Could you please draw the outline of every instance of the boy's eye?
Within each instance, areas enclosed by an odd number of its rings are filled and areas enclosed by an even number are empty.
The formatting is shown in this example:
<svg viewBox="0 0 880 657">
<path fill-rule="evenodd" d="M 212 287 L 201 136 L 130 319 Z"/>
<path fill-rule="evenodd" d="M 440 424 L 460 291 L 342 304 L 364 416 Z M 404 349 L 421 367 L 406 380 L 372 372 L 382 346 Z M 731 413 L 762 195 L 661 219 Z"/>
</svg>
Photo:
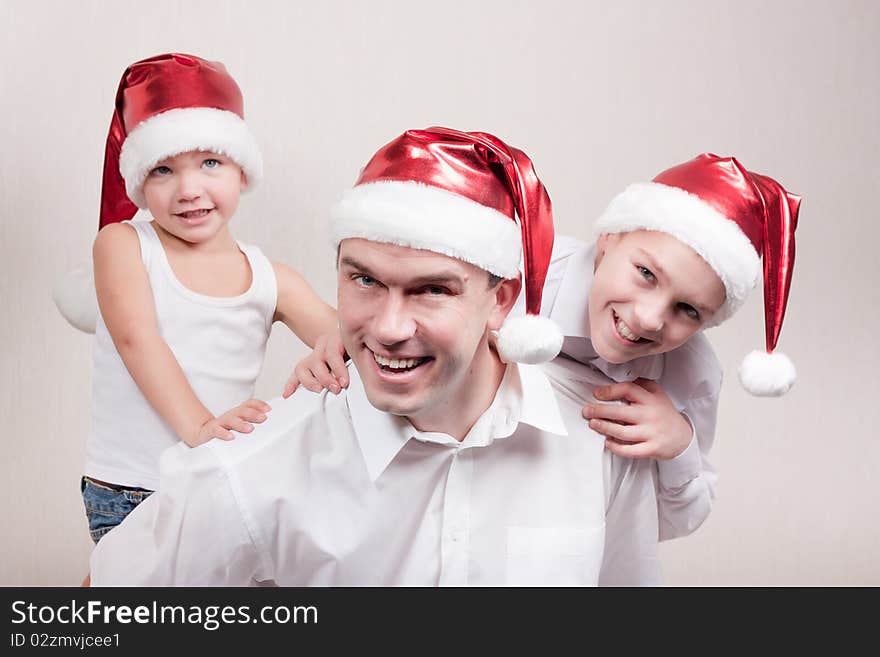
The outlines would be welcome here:
<svg viewBox="0 0 880 657">
<path fill-rule="evenodd" d="M 171 173 L 171 169 L 166 166 L 158 166 L 151 170 L 150 175 L 166 175 Z"/>
<path fill-rule="evenodd" d="M 202 163 L 205 168 L 211 169 L 219 167 L 222 163 L 217 159 L 213 158 L 209 158 Z"/>
<path fill-rule="evenodd" d="M 446 288 L 439 286 L 430 285 L 423 288 L 423 292 L 429 295 L 435 296 L 444 295 L 448 292 Z"/>
<path fill-rule="evenodd" d="M 644 279 L 648 281 L 655 281 L 655 276 L 650 270 L 643 266 L 637 265 L 636 267 L 639 272 Z"/>
<path fill-rule="evenodd" d="M 679 309 L 687 315 L 691 319 L 695 321 L 700 321 L 700 315 L 698 311 L 692 306 L 686 303 L 678 304 Z"/>
</svg>

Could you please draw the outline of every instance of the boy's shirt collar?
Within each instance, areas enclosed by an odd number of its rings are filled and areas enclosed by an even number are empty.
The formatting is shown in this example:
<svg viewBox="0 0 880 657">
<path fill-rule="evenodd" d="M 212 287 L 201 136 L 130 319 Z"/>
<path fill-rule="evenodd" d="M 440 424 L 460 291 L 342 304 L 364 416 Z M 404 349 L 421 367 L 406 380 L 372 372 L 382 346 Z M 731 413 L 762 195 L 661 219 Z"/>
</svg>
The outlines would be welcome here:
<svg viewBox="0 0 880 657">
<path fill-rule="evenodd" d="M 590 341 L 588 300 L 593 280 L 595 253 L 595 244 L 582 246 L 571 253 L 567 260 L 551 312 L 550 317 L 560 329 L 565 337 L 562 352 L 586 364 L 592 365 L 616 382 L 630 381 L 640 378 L 656 380 L 662 375 L 665 358 L 663 354 L 644 356 L 625 363 L 613 364 L 602 359 L 594 350 Z"/>
</svg>

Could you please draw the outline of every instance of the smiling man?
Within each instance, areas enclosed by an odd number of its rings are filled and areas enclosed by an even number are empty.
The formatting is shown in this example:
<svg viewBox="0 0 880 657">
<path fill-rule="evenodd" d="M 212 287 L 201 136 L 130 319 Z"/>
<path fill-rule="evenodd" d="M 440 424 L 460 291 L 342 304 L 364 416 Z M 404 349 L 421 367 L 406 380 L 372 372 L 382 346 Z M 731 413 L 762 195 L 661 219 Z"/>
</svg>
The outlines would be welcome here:
<svg viewBox="0 0 880 657">
<path fill-rule="evenodd" d="M 94 585 L 570 585 L 659 583 L 656 498 L 650 462 L 622 459 L 604 450 L 604 439 L 587 427 L 580 415 L 594 370 L 565 359 L 539 366 L 557 355 L 563 339 L 550 320 L 540 317 L 541 293 L 554 241 L 550 201 L 527 156 L 490 135 L 436 128 L 407 132 L 378 151 L 333 211 L 333 235 L 338 248 L 338 306 L 341 337 L 352 362 L 350 387 L 338 396 L 300 392 L 275 407 L 251 435 L 229 442 L 214 441 L 195 449 L 171 449 L 163 455 L 160 490 L 103 539 L 91 559 Z M 506 319 L 523 286 L 527 316 Z"/>
</svg>

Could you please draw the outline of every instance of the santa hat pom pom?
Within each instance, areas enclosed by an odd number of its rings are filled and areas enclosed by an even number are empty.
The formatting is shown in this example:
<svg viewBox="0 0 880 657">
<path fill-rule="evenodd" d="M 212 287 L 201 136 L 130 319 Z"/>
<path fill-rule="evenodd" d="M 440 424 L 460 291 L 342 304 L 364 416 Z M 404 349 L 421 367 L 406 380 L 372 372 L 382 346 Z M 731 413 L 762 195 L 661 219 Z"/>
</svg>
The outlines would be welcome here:
<svg viewBox="0 0 880 657">
<path fill-rule="evenodd" d="M 501 327 L 498 333 L 496 344 L 499 355 L 503 361 L 533 364 L 546 362 L 556 357 L 562 348 L 563 336 L 554 322 L 545 317 L 533 315 L 526 315 L 518 317 L 508 318 Z"/>
<path fill-rule="evenodd" d="M 796 378 L 796 370 L 791 360 L 782 353 L 776 352 L 769 354 L 764 351 L 754 350 L 744 358 L 739 369 L 739 376 L 742 386 L 753 395 L 776 397 L 784 395 L 792 386 Z"/>
<path fill-rule="evenodd" d="M 53 299 L 61 315 L 75 328 L 87 333 L 95 333 L 98 310 L 93 271 L 91 263 L 86 263 L 64 274 L 56 283 L 53 289 Z"/>
</svg>

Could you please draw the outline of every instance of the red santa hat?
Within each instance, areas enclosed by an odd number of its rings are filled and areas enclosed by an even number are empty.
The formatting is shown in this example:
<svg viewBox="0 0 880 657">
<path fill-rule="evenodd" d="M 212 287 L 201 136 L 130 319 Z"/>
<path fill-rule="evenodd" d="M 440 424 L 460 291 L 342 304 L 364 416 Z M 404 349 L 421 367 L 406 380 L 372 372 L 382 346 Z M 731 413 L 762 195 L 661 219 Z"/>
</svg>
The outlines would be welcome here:
<svg viewBox="0 0 880 657">
<path fill-rule="evenodd" d="M 247 190 L 253 189 L 262 176 L 262 157 L 256 141 L 244 121 L 243 100 L 241 91 L 222 63 L 208 61 L 193 55 L 172 53 L 159 55 L 132 64 L 123 73 L 117 92 L 114 110 L 106 143 L 99 226 L 131 219 L 139 208 L 146 208 L 143 187 L 144 180 L 159 161 L 187 151 L 211 151 L 227 156 L 241 167 L 248 182 Z M 59 310 L 74 326 L 88 332 L 94 332 L 97 307 L 91 273 L 88 265 L 69 273 L 55 286 L 54 295 Z"/>
<path fill-rule="evenodd" d="M 596 234 L 649 230 L 668 233 L 689 246 L 701 256 L 720 277 L 726 292 L 725 302 L 706 325 L 715 326 L 730 317 L 743 303 L 760 276 L 763 256 L 765 335 L 765 351 L 752 351 L 744 360 L 739 372 L 742 385 L 753 394 L 761 396 L 779 396 L 788 391 L 796 378 L 795 367 L 785 355 L 775 351 L 781 329 L 792 278 L 795 250 L 794 236 L 801 198 L 787 191 L 772 178 L 748 171 L 733 157 L 724 158 L 708 153 L 660 173 L 652 182 L 631 185 L 614 198 L 595 226 Z"/>
<path fill-rule="evenodd" d="M 502 278 L 517 278 L 522 259 L 527 316 L 507 319 L 499 331 L 497 342 L 498 354 L 507 362 L 541 363 L 557 356 L 564 338 L 551 320 L 540 316 L 543 286 L 549 265 L 554 238 L 550 198 L 527 155 L 490 134 L 433 127 L 426 130 L 410 130 L 380 149 L 365 167 L 354 185 L 331 210 L 333 239 L 336 245 L 346 238 L 359 238 L 436 252 L 468 262 Z"/>
</svg>

